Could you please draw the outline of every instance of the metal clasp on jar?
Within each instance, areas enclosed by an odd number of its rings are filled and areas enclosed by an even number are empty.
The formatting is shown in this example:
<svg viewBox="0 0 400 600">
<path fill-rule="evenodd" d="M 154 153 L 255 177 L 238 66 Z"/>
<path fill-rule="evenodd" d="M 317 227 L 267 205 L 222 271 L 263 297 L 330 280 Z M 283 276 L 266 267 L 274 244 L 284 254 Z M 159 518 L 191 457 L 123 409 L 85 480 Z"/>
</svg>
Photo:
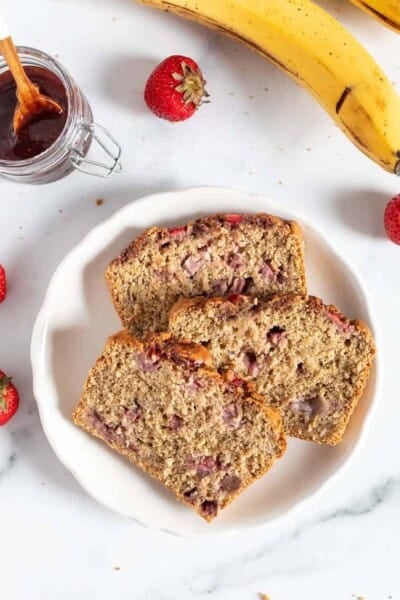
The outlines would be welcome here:
<svg viewBox="0 0 400 600">
<path fill-rule="evenodd" d="M 110 177 L 114 173 L 120 173 L 122 170 L 121 159 L 121 147 L 114 137 L 102 126 L 96 123 L 82 123 L 79 126 L 71 148 L 71 161 L 74 167 L 81 172 L 99 177 L 106 178 Z M 87 156 L 87 155 L 94 140 L 103 152 L 110 160 L 106 162 L 101 162 Z"/>
</svg>

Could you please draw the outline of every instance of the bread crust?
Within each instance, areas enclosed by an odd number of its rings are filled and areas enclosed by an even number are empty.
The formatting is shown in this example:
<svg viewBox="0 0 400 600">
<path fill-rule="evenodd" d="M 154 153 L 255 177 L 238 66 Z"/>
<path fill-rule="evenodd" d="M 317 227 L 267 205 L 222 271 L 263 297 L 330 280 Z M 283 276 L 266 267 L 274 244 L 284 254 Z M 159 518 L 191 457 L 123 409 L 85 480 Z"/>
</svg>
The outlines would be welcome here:
<svg viewBox="0 0 400 600">
<path fill-rule="evenodd" d="M 118 266 L 125 263 L 129 258 L 134 257 L 141 253 L 145 247 L 152 243 L 155 236 L 160 242 L 164 239 L 169 239 L 170 228 L 154 226 L 146 229 L 123 250 L 118 257 L 111 261 L 109 267 Z M 297 222 L 290 220 L 285 220 L 277 216 L 265 213 L 247 214 L 241 214 L 247 222 L 268 227 L 272 225 L 287 225 L 298 241 L 298 246 L 302 256 L 304 259 L 304 240 L 301 228 Z M 194 226 L 222 224 L 226 222 L 224 213 L 215 213 L 215 214 L 192 220 L 183 225 L 186 229 L 190 229 Z M 306 289 L 306 279 L 305 268 L 301 273 L 305 291 Z"/>
<path fill-rule="evenodd" d="M 176 495 L 177 499 L 196 511 L 201 517 L 209 522 L 213 519 L 196 509 L 183 494 L 179 494 L 172 486 L 168 486 L 162 478 L 158 470 L 142 460 L 137 452 L 102 436 L 98 430 L 87 422 L 85 397 L 92 384 L 92 376 L 98 368 L 102 368 L 105 354 L 115 345 L 129 346 L 140 352 L 147 352 L 155 345 L 161 346 L 167 360 L 178 361 L 186 361 L 188 369 L 196 369 L 197 377 L 206 378 L 217 383 L 231 383 L 233 376 L 238 382 L 238 378 L 234 374 L 227 372 L 222 375 L 213 369 L 211 358 L 208 352 L 203 346 L 193 343 L 179 342 L 168 333 L 157 333 L 148 335 L 145 339 L 139 339 L 133 336 L 125 329 L 108 338 L 103 351 L 88 374 L 81 397 L 72 415 L 73 422 L 85 431 L 104 442 L 111 448 L 127 458 L 146 473 L 167 487 Z M 265 471 L 258 473 L 254 480 L 261 478 L 270 468 L 275 460 L 281 456 L 286 451 L 286 438 L 283 428 L 282 419 L 278 410 L 265 405 L 264 399 L 256 392 L 253 385 L 241 379 L 241 385 L 237 388 L 232 388 L 232 394 L 239 394 L 244 401 L 252 403 L 267 416 L 277 438 L 276 442 L 279 446 L 279 450 L 268 465 Z M 248 485 L 245 485 L 232 494 L 221 508 L 228 506 Z"/>
<path fill-rule="evenodd" d="M 131 329 L 135 334 L 142 333 L 136 329 L 137 324 L 133 315 L 130 321 L 126 317 L 126 301 L 121 296 L 118 276 L 126 263 L 142 255 L 151 245 L 167 243 L 170 238 L 171 230 L 165 227 L 152 227 L 147 229 L 129 244 L 109 265 L 106 271 L 105 276 L 113 304 L 122 321 L 123 326 Z M 257 214 L 246 214 L 240 215 L 243 219 L 242 223 L 266 229 L 277 226 L 287 229 L 288 234 L 293 240 L 296 247 L 295 253 L 296 259 L 296 271 L 298 294 L 307 294 L 303 235 L 300 227 L 296 222 L 282 219 L 276 216 L 263 213 Z M 213 229 L 227 226 L 226 215 L 219 213 L 191 221 L 176 230 L 183 229 L 195 235 L 205 229 L 212 231 Z"/>
<path fill-rule="evenodd" d="M 266 300 L 262 300 L 244 295 L 236 295 L 231 298 L 205 298 L 199 297 L 179 300 L 172 308 L 169 313 L 170 330 L 174 330 L 174 324 L 179 315 L 190 315 L 191 311 L 195 315 L 198 310 L 206 312 L 215 310 L 230 316 L 235 316 L 242 312 L 246 313 L 251 310 L 260 310 L 265 306 L 273 311 L 281 310 L 296 305 L 305 309 L 303 310 L 327 314 L 341 326 L 348 330 L 352 328 L 362 334 L 367 343 L 368 351 L 363 357 L 364 367 L 359 373 L 357 382 L 354 388 L 354 392 L 350 402 L 350 408 L 343 416 L 333 432 L 322 441 L 318 439 L 312 440 L 321 443 L 335 445 L 341 442 L 350 419 L 362 395 L 369 377 L 376 350 L 374 339 L 367 325 L 362 321 L 358 319 L 351 320 L 346 318 L 337 306 L 331 304 L 327 305 L 319 298 L 314 296 L 303 297 L 295 294 L 290 295 L 275 295 Z M 309 440 L 301 428 L 294 429 L 292 426 L 289 435 L 302 439 Z M 186 339 L 190 339 L 189 333 Z"/>
</svg>

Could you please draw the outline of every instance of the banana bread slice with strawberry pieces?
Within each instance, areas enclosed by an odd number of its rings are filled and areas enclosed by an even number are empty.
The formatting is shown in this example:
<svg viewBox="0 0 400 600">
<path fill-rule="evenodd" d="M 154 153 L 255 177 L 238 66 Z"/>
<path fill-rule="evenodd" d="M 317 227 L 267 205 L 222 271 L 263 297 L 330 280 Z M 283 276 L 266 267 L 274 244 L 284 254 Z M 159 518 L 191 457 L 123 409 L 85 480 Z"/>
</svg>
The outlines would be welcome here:
<svg viewBox="0 0 400 600">
<path fill-rule="evenodd" d="M 73 415 L 75 423 L 107 444 L 174 492 L 178 499 L 190 506 L 203 518 L 210 521 L 250 484 L 269 470 L 275 460 L 284 452 L 286 445 L 281 418 L 279 411 L 266 407 L 263 399 L 256 394 L 252 385 L 230 374 L 220 375 L 212 368 L 209 353 L 201 346 L 190 343 L 177 343 L 167 334 L 154 334 L 141 342 L 125 331 L 109 338 L 102 354 L 88 375 L 81 399 Z"/>
<path fill-rule="evenodd" d="M 367 381 L 375 350 L 373 339 L 366 325 L 360 321 L 350 321 L 340 313 L 336 307 L 324 304 L 320 299 L 311 296 L 307 298 L 294 295 L 276 296 L 265 301 L 241 295 L 234 295 L 225 299 L 204 299 L 182 300 L 173 307 L 170 314 L 170 331 L 176 337 L 204 344 L 210 352 L 215 366 L 218 370 L 231 369 L 255 384 L 257 391 L 264 396 L 267 403 L 281 410 L 286 431 L 289 435 L 312 441 L 334 445 L 341 441 L 350 418 L 361 396 Z"/>
<path fill-rule="evenodd" d="M 135 240 L 112 262 L 107 270 L 106 277 L 114 304 L 124 326 L 137 336 L 147 331 L 164 331 L 167 327 L 169 310 L 180 297 L 209 296 L 222 296 L 233 293 L 247 293 L 263 297 L 278 293 L 306 294 L 306 288 L 302 232 L 296 223 L 265 214 L 251 215 L 224 214 L 205 217 L 176 228 L 169 229 L 155 227 L 147 230 Z"/>
</svg>

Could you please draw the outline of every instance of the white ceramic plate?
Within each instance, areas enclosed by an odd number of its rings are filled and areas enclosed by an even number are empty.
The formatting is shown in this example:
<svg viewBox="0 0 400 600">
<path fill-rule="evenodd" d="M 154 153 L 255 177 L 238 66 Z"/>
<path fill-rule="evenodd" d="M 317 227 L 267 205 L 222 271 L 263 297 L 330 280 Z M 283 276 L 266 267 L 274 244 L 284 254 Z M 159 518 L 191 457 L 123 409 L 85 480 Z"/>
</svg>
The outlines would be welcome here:
<svg viewBox="0 0 400 600">
<path fill-rule="evenodd" d="M 317 228 L 296 214 L 283 211 L 268 199 L 240 192 L 215 188 L 200 188 L 151 196 L 132 203 L 90 232 L 84 239 L 63 261 L 54 274 L 33 331 L 31 351 L 35 394 L 43 426 L 50 443 L 59 458 L 93 497 L 114 511 L 134 519 L 146 526 L 183 535 L 231 531 L 273 522 L 306 505 L 337 476 L 350 461 L 365 435 L 378 389 L 378 363 L 374 367 L 366 390 L 347 431 L 343 443 L 336 447 L 326 447 L 293 439 L 289 441 L 288 451 L 267 476 L 250 487 L 211 525 L 206 524 L 188 508 L 175 501 L 174 496 L 122 458 L 72 424 L 71 412 L 79 397 L 87 372 L 102 349 L 106 338 L 121 327 L 111 304 L 104 279 L 105 267 L 127 244 L 145 228 L 155 225 L 173 226 L 198 216 L 218 212 L 267 212 L 296 220 L 302 225 L 305 238 L 308 284 L 311 293 L 337 305 L 349 316 L 364 319 L 376 334 L 376 328 L 366 293 L 357 275 Z"/>
</svg>

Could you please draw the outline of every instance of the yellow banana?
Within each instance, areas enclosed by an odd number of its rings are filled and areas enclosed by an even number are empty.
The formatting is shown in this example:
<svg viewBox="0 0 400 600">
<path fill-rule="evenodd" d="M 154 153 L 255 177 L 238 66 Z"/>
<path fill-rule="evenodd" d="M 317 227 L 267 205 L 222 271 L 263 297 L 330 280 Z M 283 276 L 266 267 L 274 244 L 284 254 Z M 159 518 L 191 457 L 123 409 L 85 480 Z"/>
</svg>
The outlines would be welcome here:
<svg viewBox="0 0 400 600">
<path fill-rule="evenodd" d="M 329 14 L 309 0 L 139 0 L 141 3 L 178 14 L 215 29 L 244 43 L 273 62 L 309 91 L 316 98 L 359 149 L 388 171 L 400 175 L 400 99 L 388 79 L 362 45 Z"/>
<path fill-rule="evenodd" d="M 356 5 L 390 28 L 399 33 L 400 31 L 400 0 L 350 0 Z"/>
</svg>

